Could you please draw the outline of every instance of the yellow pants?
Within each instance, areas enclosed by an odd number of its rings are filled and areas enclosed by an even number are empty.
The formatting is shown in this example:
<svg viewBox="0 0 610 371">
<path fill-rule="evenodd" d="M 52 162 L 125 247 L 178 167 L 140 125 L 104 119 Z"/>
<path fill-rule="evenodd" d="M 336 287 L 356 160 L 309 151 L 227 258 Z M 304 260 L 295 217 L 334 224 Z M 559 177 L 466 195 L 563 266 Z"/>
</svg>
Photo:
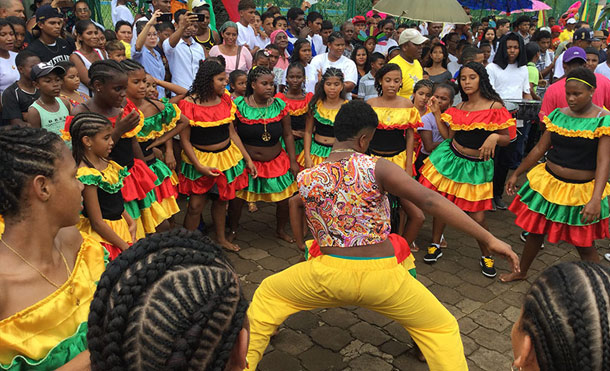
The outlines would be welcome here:
<svg viewBox="0 0 610 371">
<path fill-rule="evenodd" d="M 396 257 L 376 259 L 358 260 L 323 255 L 311 260 L 297 264 L 265 279 L 256 291 L 247 313 L 250 321 L 250 342 L 247 357 L 249 364 L 249 370 L 255 370 L 269 342 L 271 334 L 289 316 L 299 311 L 333 307 L 354 305 L 373 310 L 398 322 L 408 331 L 425 356 L 430 370 L 468 370 L 457 321 L 441 303 L 422 284 L 412 277 L 404 267 L 397 264 Z"/>
</svg>

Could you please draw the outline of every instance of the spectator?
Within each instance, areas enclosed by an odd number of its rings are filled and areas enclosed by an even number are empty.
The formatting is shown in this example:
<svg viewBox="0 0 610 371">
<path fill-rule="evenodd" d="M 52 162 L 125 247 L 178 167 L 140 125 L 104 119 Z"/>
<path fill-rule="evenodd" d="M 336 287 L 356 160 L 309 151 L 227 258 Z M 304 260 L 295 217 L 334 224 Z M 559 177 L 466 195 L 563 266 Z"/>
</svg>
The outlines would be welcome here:
<svg viewBox="0 0 610 371">
<path fill-rule="evenodd" d="M 256 44 L 256 39 L 254 30 L 251 25 L 254 21 L 256 6 L 253 0 L 239 0 L 238 9 L 240 18 L 237 24 L 237 45 L 246 47 L 252 56 L 259 48 Z"/>
<path fill-rule="evenodd" d="M 520 16 L 514 23 L 514 28 L 516 32 L 517 35 L 521 36 L 525 44 L 529 43 L 531 36 L 529 32 L 530 28 L 531 21 L 530 17 L 526 16 Z"/>
<path fill-rule="evenodd" d="M 60 97 L 67 99 L 73 108 L 79 104 L 84 103 L 90 99 L 89 95 L 82 93 L 77 90 L 80 85 L 80 79 L 78 75 L 78 71 L 73 63 L 68 61 L 69 62 L 59 62 L 58 65 L 62 67 L 66 71 L 63 77 L 63 82 L 60 93 Z"/>
<path fill-rule="evenodd" d="M 459 55 L 458 50 L 459 34 L 452 32 L 444 36 L 443 41 L 447 48 L 448 54 L 448 64 L 447 68 L 452 75 L 453 76 L 459 69 L 458 59 Z"/>
<path fill-rule="evenodd" d="M 387 55 L 389 49 L 395 46 L 398 46 L 398 43 L 394 40 L 395 26 L 394 19 L 387 18 L 379 22 L 378 27 L 378 32 L 384 33 L 387 39 L 385 42 L 377 43 L 374 50 L 375 52 L 379 52 L 384 55 Z"/>
<path fill-rule="evenodd" d="M 103 31 L 105 31 L 104 26 L 95 21 L 91 19 L 91 11 L 88 4 L 85 0 L 80 0 L 75 3 L 74 8 L 74 13 L 76 17 L 76 23 L 80 20 L 88 20 L 92 22 Z M 113 22 L 114 25 L 117 22 Z"/>
<path fill-rule="evenodd" d="M 34 85 L 40 93 L 40 97 L 32 103 L 28 111 L 28 124 L 33 127 L 45 129 L 60 136 L 65 126 L 66 117 L 70 114 L 70 103 L 65 99 L 60 97 L 61 88 L 65 71 L 62 66 L 56 66 L 46 63 L 41 63 L 34 66 L 31 71 L 31 77 Z"/>
<path fill-rule="evenodd" d="M 440 35 L 443 29 L 443 23 L 438 23 L 432 22 L 428 24 L 428 35 L 434 37 L 440 37 Z M 399 29 L 402 28 L 399 26 L 396 30 L 398 34 L 398 31 L 403 32 Z M 403 31 L 405 27 L 404 26 Z"/>
<path fill-rule="evenodd" d="M 165 60 L 165 55 L 163 49 L 163 42 L 170 36 L 175 32 L 175 26 L 170 22 L 162 22 L 155 25 L 159 41 L 155 49 Z"/>
<path fill-rule="evenodd" d="M 256 52 L 253 58 L 252 67 L 252 68 L 257 67 L 262 67 L 269 68 L 270 64 L 269 58 L 270 56 L 268 51 L 264 49 L 263 49 Z"/>
<path fill-rule="evenodd" d="M 15 35 L 15 39 L 12 50 L 17 53 L 25 48 L 29 45 L 26 41 L 26 33 L 27 35 L 25 21 L 19 17 L 12 16 L 5 19 L 13 26 L 14 33 Z"/>
<path fill-rule="evenodd" d="M 587 68 L 593 72 L 595 72 L 596 69 L 599 63 L 599 51 L 596 49 L 592 47 L 587 47 L 586 49 L 585 47 L 586 56 L 587 60 L 586 67 Z"/>
<path fill-rule="evenodd" d="M 63 14 L 59 10 L 48 5 L 41 5 L 36 12 L 36 20 L 39 31 L 38 37 L 29 45 L 27 49 L 40 57 L 42 62 L 49 62 L 53 64 L 62 61 L 67 61 L 74 50 L 73 46 L 64 39 L 60 37 L 63 25 Z"/>
<path fill-rule="evenodd" d="M 283 70 L 284 71 L 286 70 L 289 64 L 290 54 L 287 49 L 290 44 L 288 40 L 288 36 L 286 31 L 280 30 L 275 30 L 270 36 L 271 43 L 277 47 L 279 51 L 279 59 L 275 67 Z"/>
<path fill-rule="evenodd" d="M 492 49 L 490 58 L 488 59 L 490 63 L 491 62 L 493 61 L 493 56 L 494 56 L 497 49 L 498 39 L 496 36 L 496 31 L 494 28 L 488 27 L 483 32 L 483 37 L 481 41 L 479 43 L 479 48 L 483 42 L 487 42 L 490 44 Z"/>
<path fill-rule="evenodd" d="M 27 113 L 30 106 L 40 95 L 39 91 L 35 87 L 31 78 L 31 70 L 33 66 L 41 62 L 40 58 L 31 51 L 25 50 L 18 53 L 15 60 L 18 70 L 20 76 L 18 81 L 17 81 L 5 89 L 2 94 L 2 117 L 3 125 L 27 125 Z"/>
<path fill-rule="evenodd" d="M 88 72 L 90 67 L 93 62 L 107 58 L 106 52 L 105 52 L 95 47 L 99 44 L 98 39 L 99 35 L 97 27 L 89 20 L 81 20 L 76 23 L 75 28 L 75 32 L 80 49 L 75 51 L 70 57 L 70 61 L 75 65 L 78 71 L 80 80 L 80 85 L 78 91 L 91 96 L 91 93 L 88 85 L 90 80 Z"/>
<path fill-rule="evenodd" d="M 322 38 L 322 42 L 323 46 L 321 50 L 316 52 L 318 54 L 328 53 L 328 49 L 327 45 L 329 36 L 332 34 L 333 30 L 333 25 L 331 21 L 327 20 L 323 20 L 320 35 Z"/>
<path fill-rule="evenodd" d="M 172 83 L 184 87 L 190 88 L 197 72 L 199 67 L 200 61 L 205 60 L 205 53 L 201 45 L 195 42 L 192 37 L 196 32 L 195 22 L 197 21 L 197 16 L 182 9 L 177 11 L 174 15 L 174 19 L 177 25 L 176 31 L 167 39 L 163 42 L 163 49 L 168 61 L 169 68 L 172 75 Z"/>
<path fill-rule="evenodd" d="M 145 71 L 156 79 L 165 80 L 166 71 L 161 54 L 155 49 L 158 43 L 158 36 L 156 27 L 158 16 L 162 14 L 161 12 L 157 11 L 151 16 L 151 18 L 138 32 L 138 37 L 135 44 L 133 54 L 133 59 L 144 66 Z M 157 85 L 158 95 L 160 97 L 165 97 L 165 89 L 161 86 Z"/>
<path fill-rule="evenodd" d="M 575 27 L 577 22 L 575 18 L 571 18 L 567 20 L 565 30 L 562 31 L 559 36 L 559 40 L 562 42 L 569 42 L 573 40 L 573 38 Z"/>
<path fill-rule="evenodd" d="M 345 43 L 345 49 L 343 55 L 349 59 L 353 50 L 355 31 L 354 25 L 351 22 L 347 21 L 342 24 L 342 25 L 340 30 L 343 36 Z"/>
<path fill-rule="evenodd" d="M 117 25 L 117 22 L 122 21 L 126 22 L 131 25 L 133 25 L 135 20 L 133 15 L 130 9 L 125 5 L 129 3 L 134 3 L 134 0 L 116 0 L 116 7 L 112 8 L 111 16 L 113 24 Z M 114 29 L 118 31 L 118 27 Z"/>
<path fill-rule="evenodd" d="M 550 78 L 550 74 L 555 66 L 555 60 L 553 51 L 550 49 L 551 45 L 551 34 L 547 31 L 543 30 L 539 30 L 532 36 L 532 41 L 534 41 L 538 44 L 540 51 L 540 57 L 536 66 L 539 71 L 541 76 L 545 79 Z"/>
<path fill-rule="evenodd" d="M 279 16 L 275 18 L 273 22 L 274 30 L 281 30 L 286 31 L 288 27 L 288 25 L 286 17 L 282 16 Z"/>
<path fill-rule="evenodd" d="M 124 45 L 121 41 L 117 40 L 111 40 L 106 43 L 105 50 L 109 59 L 116 60 L 114 61 L 120 62 L 126 59 L 126 50 Z"/>
<path fill-rule="evenodd" d="M 422 45 L 427 39 L 420 34 L 416 29 L 407 29 L 401 33 L 399 40 L 400 54 L 389 61 L 389 63 L 394 63 L 401 67 L 403 83 L 398 95 L 399 95 L 410 100 L 415 83 L 423 78 L 423 70 L 418 60 L 421 56 L 422 52 Z"/>
<path fill-rule="evenodd" d="M 424 69 L 428 74 L 430 79 L 435 83 L 439 83 L 446 82 L 452 79 L 451 73 L 447 70 L 448 54 L 447 50 L 444 45 L 440 44 L 432 46 L 430 53 L 430 58 L 428 63 Z"/>
<path fill-rule="evenodd" d="M 260 13 L 256 10 L 253 24 L 252 24 L 255 34 L 256 45 L 260 50 L 265 48 L 270 42 L 269 34 L 266 33 L 262 28 L 262 19 Z"/>
<path fill-rule="evenodd" d="M 372 98 L 377 97 L 379 93 L 375 84 L 375 77 L 377 73 L 385 64 L 385 57 L 380 53 L 374 52 L 370 57 L 370 71 L 360 79 L 358 87 L 358 94 L 365 102 Z"/>
<path fill-rule="evenodd" d="M 300 39 L 295 42 L 293 53 L 290 60 L 291 63 L 299 62 L 304 66 L 305 76 L 304 89 L 305 93 L 314 93 L 318 76 L 317 72 L 311 63 L 312 59 L 312 54 L 311 45 L 307 39 Z M 286 85 L 286 73 L 282 73 L 282 81 L 281 85 Z"/>
<path fill-rule="evenodd" d="M 274 44 L 269 44 L 266 49 L 269 54 L 269 68 L 272 72 L 274 76 L 274 83 L 276 87 L 283 85 L 282 79 L 286 71 L 276 66 L 280 58 L 280 52 L 278 47 Z"/>
<path fill-rule="evenodd" d="M 533 99 L 537 100 L 541 100 L 539 96 L 536 94 L 539 81 L 540 71 L 536 68 L 536 64 L 540 57 L 540 49 L 537 43 L 531 41 L 525 48 L 526 55 L 528 62 L 527 64 L 529 80 L 530 88 L 530 93 Z"/>
<path fill-rule="evenodd" d="M 321 33 L 323 21 L 323 16 L 319 13 L 314 11 L 310 11 L 307 17 L 307 28 L 310 30 L 307 36 L 307 40 L 311 43 L 312 57 L 325 52 L 325 49 Z"/>
<path fill-rule="evenodd" d="M 366 32 L 367 24 L 366 26 L 366 21 L 365 17 L 360 15 L 357 15 L 353 17 L 351 21 L 354 26 L 355 34 L 358 35 L 361 31 Z"/>
<path fill-rule="evenodd" d="M 288 40 L 289 44 L 287 48 L 288 53 L 292 54 L 294 41 L 295 43 L 298 38 L 306 38 L 308 33 L 305 27 L 305 18 L 304 11 L 299 8 L 290 8 L 287 14 L 288 28 L 286 32 L 288 36 Z"/>
<path fill-rule="evenodd" d="M 15 42 L 14 31 L 13 26 L 5 19 L 0 19 L 0 94 L 10 85 L 17 81 L 19 78 L 19 73 L 15 61 L 17 53 L 12 50 Z"/>
<path fill-rule="evenodd" d="M 572 46 L 579 47 L 583 49 L 591 46 L 592 38 L 593 40 L 592 33 L 594 32 L 589 29 L 584 28 L 580 28 L 573 32 L 573 36 L 571 36 L 573 40 Z M 558 79 L 564 76 L 565 73 L 563 67 L 563 60 L 565 53 L 558 56 L 555 65 L 554 78 Z"/>
<path fill-rule="evenodd" d="M 25 14 L 25 9 L 22 1 L 18 0 L 0 0 L 0 18 L 5 18 L 13 16 L 18 17 L 24 20 L 26 19 Z"/>
<path fill-rule="evenodd" d="M 559 36 L 561 32 L 561 27 L 557 25 L 551 27 L 551 49 L 555 52 L 561 42 L 559 38 Z"/>
<path fill-rule="evenodd" d="M 496 39 L 498 40 L 503 36 L 509 32 L 510 32 L 510 20 L 506 19 L 501 19 L 496 22 Z"/>
<path fill-rule="evenodd" d="M 415 167 L 419 174 L 419 170 L 423 165 L 424 161 L 436 147 L 446 139 L 442 135 L 438 127 L 442 125 L 448 126 L 446 122 L 441 119 L 441 115 L 449 108 L 453 106 L 453 102 L 455 95 L 455 91 L 453 87 L 446 83 L 440 83 L 434 85 L 432 92 L 433 97 L 430 100 L 430 112 L 421 117 L 422 126 L 416 129 L 421 138 L 422 146 L 415 162 Z"/>
<path fill-rule="evenodd" d="M 606 50 L 605 50 L 607 46 L 605 42 L 606 38 L 607 39 L 604 35 L 603 31 L 599 30 L 598 31 L 594 31 L 593 38 L 591 46 L 597 49 L 599 54 L 599 62 L 602 63 L 606 61 L 607 57 Z"/>
<path fill-rule="evenodd" d="M 228 74 L 237 69 L 248 71 L 252 66 L 252 56 L 248 48 L 237 44 L 237 40 L 239 40 L 238 31 L 238 24 L 228 21 L 223 24 L 219 30 L 223 43 L 215 46 L 210 51 L 210 56 L 216 56 L 221 55 L 224 57 L 226 64 L 226 72 Z"/>
<path fill-rule="evenodd" d="M 608 58 L 605 62 L 601 63 L 598 64 L 595 71 L 596 75 L 599 74 L 603 75 L 604 76 L 609 79 L 610 79 L 610 67 L 609 62 L 610 64 L 610 58 Z"/>
<path fill-rule="evenodd" d="M 209 55 L 209 52 L 212 47 L 220 43 L 220 38 L 218 33 L 209 27 L 210 21 L 210 8 L 208 4 L 203 5 L 192 9 L 195 14 L 202 14 L 205 16 L 205 20 L 201 22 L 197 22 L 197 33 L 194 37 L 194 40 L 202 46 L 207 56 Z"/>
<path fill-rule="evenodd" d="M 492 46 L 486 41 L 482 41 L 480 44 L 479 49 L 482 51 L 483 55 L 483 59 L 484 59 L 482 64 L 486 67 L 493 59 Z"/>
<path fill-rule="evenodd" d="M 369 54 L 367 50 L 364 46 L 360 44 L 355 46 L 351 56 L 351 60 L 356 64 L 358 75 L 357 81 L 353 90 L 352 91 L 352 95 L 358 96 L 358 86 L 361 79 L 366 74 L 370 71 L 370 67 Z"/>
<path fill-rule="evenodd" d="M 131 41 L 133 37 L 132 24 L 125 21 L 118 21 L 115 26 L 115 30 L 118 40 L 124 45 L 125 49 L 125 54 L 128 59 L 132 58 L 131 57 Z"/>
<path fill-rule="evenodd" d="M 344 56 L 346 42 L 341 33 L 335 32 L 328 37 L 328 53 L 320 54 L 313 58 L 311 63 L 313 67 L 317 72 L 318 78 L 325 73 L 328 68 L 331 67 L 337 68 L 343 72 L 344 78 L 345 92 L 351 92 L 354 88 L 358 79 L 358 74 L 356 65 L 352 60 Z"/>
<path fill-rule="evenodd" d="M 264 33 L 268 38 L 275 29 L 274 24 L 274 18 L 273 14 L 269 12 L 266 12 L 261 15 L 261 25 Z M 269 39 L 264 41 L 269 43 L 270 43 Z M 268 44 L 264 46 L 266 47 Z"/>
</svg>

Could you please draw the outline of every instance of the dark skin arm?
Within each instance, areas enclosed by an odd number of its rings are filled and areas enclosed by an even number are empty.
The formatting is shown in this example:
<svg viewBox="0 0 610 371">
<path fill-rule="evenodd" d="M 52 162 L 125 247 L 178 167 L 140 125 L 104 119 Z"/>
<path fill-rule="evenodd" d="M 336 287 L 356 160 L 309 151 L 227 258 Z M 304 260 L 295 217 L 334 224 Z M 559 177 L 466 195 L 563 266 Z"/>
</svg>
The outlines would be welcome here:
<svg viewBox="0 0 610 371">
<path fill-rule="evenodd" d="M 286 151 L 290 159 L 291 166 L 291 170 L 295 178 L 300 169 L 299 165 L 296 161 L 295 149 L 294 138 L 292 133 L 292 129 L 289 115 L 286 115 L 282 120 L 282 127 L 283 131 L 282 135 L 286 147 Z"/>
<path fill-rule="evenodd" d="M 301 251 L 305 251 L 305 245 L 304 240 L 305 232 L 303 226 L 304 209 L 304 205 L 302 200 L 299 194 L 296 194 L 289 199 L 289 212 L 290 222 L 297 246 Z"/>
<path fill-rule="evenodd" d="M 28 110 L 28 120 L 27 125 L 28 125 L 34 128 L 41 128 L 41 120 L 40 115 L 37 109 L 31 106 L 30 106 Z"/>
<path fill-rule="evenodd" d="M 312 136 L 314 127 L 314 118 L 310 110 L 307 114 L 305 125 L 305 134 L 303 138 L 304 144 L 304 167 L 309 168 L 312 166 L 311 153 Z"/>
<path fill-rule="evenodd" d="M 213 168 L 200 163 L 196 156 L 192 145 L 190 141 L 190 134 L 191 130 L 189 125 L 181 132 L 180 138 L 181 146 L 184 152 L 197 171 L 205 176 L 209 176 L 214 177 L 219 176 L 221 172 L 217 168 Z"/>
<path fill-rule="evenodd" d="M 162 144 L 166 144 L 169 141 L 175 136 L 181 133 L 189 124 L 189 120 L 185 116 L 181 116 L 178 122 L 175 127 L 171 130 L 167 132 L 157 139 L 146 148 L 150 149 L 156 147 Z"/>
<path fill-rule="evenodd" d="M 595 184 L 592 196 L 589 202 L 585 206 L 581 212 L 582 216 L 582 221 L 586 223 L 596 221 L 600 218 L 602 196 L 609 177 L 610 165 L 610 136 L 604 136 L 599 139 L 597 155 L 597 165 L 595 173 Z"/>
</svg>

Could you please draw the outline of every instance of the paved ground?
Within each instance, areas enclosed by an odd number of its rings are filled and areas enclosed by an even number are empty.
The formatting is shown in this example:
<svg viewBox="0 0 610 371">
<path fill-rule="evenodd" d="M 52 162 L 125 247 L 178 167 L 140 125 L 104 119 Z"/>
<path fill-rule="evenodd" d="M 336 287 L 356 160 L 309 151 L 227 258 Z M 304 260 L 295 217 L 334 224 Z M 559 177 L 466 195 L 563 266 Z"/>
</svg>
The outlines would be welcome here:
<svg viewBox="0 0 610 371">
<path fill-rule="evenodd" d="M 431 290 L 458 320 L 470 370 L 509 370 L 512 360 L 510 337 L 511 326 L 518 317 L 523 295 L 542 270 L 556 262 L 578 260 L 578 255 L 566 244 L 547 244 L 534 263 L 527 281 L 505 284 L 495 279 L 485 278 L 480 272 L 479 263 L 480 253 L 475 240 L 450 228 L 444 233 L 449 244 L 439 262 L 431 266 L 423 262 L 424 249 L 415 254 L 418 279 Z M 371 311 L 355 307 L 345 307 L 298 313 L 289 318 L 272 340 L 258 368 L 263 371 L 323 370 L 358 370 L 375 371 L 408 370 L 428 370 L 426 364 L 418 361 L 414 355 L 413 343 L 406 331 L 396 323 Z M 259 283 L 266 277 L 299 261 L 301 254 L 295 246 L 276 239 L 273 232 L 275 225 L 274 207 L 259 203 L 259 212 L 253 213 L 243 212 L 242 229 L 238 232 L 237 242 L 242 249 L 239 253 L 228 253 L 228 257 L 241 277 L 246 296 L 250 299 Z M 507 211 L 488 212 L 488 221 L 491 232 L 511 245 L 520 254 L 524 245 L 519 239 L 519 229 L 513 224 L 514 215 Z M 431 234 L 431 218 L 428 219 L 417 240 L 420 247 L 426 246 Z M 498 273 L 506 272 L 509 264 L 501 259 L 497 263 Z M 600 242 L 600 253 L 606 252 L 607 242 Z M 204 217 L 210 230 L 211 223 L 208 209 Z"/>
</svg>

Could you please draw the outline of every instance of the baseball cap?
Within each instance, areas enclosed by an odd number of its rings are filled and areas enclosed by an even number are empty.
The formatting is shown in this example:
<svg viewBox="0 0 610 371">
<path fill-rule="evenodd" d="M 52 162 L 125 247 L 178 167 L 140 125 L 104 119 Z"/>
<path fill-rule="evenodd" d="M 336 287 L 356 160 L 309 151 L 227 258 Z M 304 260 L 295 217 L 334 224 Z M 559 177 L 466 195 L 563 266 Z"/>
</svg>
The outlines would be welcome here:
<svg viewBox="0 0 610 371">
<path fill-rule="evenodd" d="M 593 37 L 593 32 L 591 29 L 585 28 L 580 28 L 573 32 L 574 33 L 573 37 L 573 41 L 581 40 L 586 41 L 592 41 Z"/>
<path fill-rule="evenodd" d="M 31 79 L 36 80 L 49 74 L 53 72 L 56 72 L 61 75 L 65 73 L 65 69 L 63 67 L 54 65 L 49 63 L 43 62 L 33 66 L 31 70 Z"/>
<path fill-rule="evenodd" d="M 418 45 L 422 44 L 428 40 L 428 39 L 421 35 L 421 33 L 415 29 L 411 28 L 406 28 L 401 34 L 399 38 L 398 45 L 402 45 L 407 42 L 411 42 L 414 44 Z"/>
<path fill-rule="evenodd" d="M 359 15 L 352 17 L 352 24 L 361 23 L 365 23 L 366 21 L 364 16 Z"/>
<path fill-rule="evenodd" d="M 566 23 L 569 24 L 576 24 L 577 22 L 575 18 L 571 18 L 569 19 L 568 19 Z"/>
<path fill-rule="evenodd" d="M 50 5 L 47 4 L 42 6 L 37 9 L 35 14 L 36 18 L 36 22 L 43 22 L 51 18 L 63 18 L 64 17 L 62 13 L 56 8 L 54 8 Z"/>
<path fill-rule="evenodd" d="M 563 58 L 563 62 L 566 63 L 576 59 L 580 59 L 585 62 L 587 61 L 586 54 L 585 50 L 579 47 L 571 47 L 565 51 Z"/>
<path fill-rule="evenodd" d="M 561 33 L 562 31 L 560 26 L 556 25 L 555 25 L 551 27 L 551 32 L 556 32 Z"/>
</svg>

